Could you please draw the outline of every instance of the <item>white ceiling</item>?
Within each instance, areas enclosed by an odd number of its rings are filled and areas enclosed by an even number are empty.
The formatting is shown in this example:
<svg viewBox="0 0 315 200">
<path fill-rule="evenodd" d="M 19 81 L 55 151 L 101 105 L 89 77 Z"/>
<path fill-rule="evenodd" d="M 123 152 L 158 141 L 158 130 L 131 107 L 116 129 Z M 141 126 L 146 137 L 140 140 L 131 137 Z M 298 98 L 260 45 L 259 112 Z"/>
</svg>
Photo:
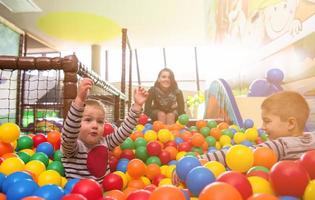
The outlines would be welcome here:
<svg viewBox="0 0 315 200">
<path fill-rule="evenodd" d="M 209 38 L 207 37 L 206 26 L 206 12 L 207 14 L 206 4 L 207 0 L 33 0 L 43 11 L 38 13 L 13 13 L 0 4 L 0 15 L 12 23 L 26 32 L 30 33 L 54 47 L 58 50 L 71 50 L 79 47 L 81 48 L 88 47 L 92 44 L 86 43 L 79 43 L 58 39 L 43 32 L 36 26 L 38 18 L 51 12 L 65 11 L 84 12 L 103 16 L 112 20 L 119 24 L 123 28 L 127 28 L 131 46 L 134 48 L 151 47 L 188 46 L 202 45 L 208 43 Z M 121 38 L 100 44 L 105 48 L 121 48 Z"/>
</svg>

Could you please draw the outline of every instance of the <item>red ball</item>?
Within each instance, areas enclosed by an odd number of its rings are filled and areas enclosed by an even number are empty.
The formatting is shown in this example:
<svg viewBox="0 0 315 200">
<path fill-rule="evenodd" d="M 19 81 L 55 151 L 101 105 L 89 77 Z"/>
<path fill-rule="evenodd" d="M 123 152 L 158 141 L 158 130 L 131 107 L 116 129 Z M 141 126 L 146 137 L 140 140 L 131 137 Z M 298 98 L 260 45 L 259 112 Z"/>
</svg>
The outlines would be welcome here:
<svg viewBox="0 0 315 200">
<path fill-rule="evenodd" d="M 147 151 L 150 156 L 158 156 L 161 152 L 162 148 L 160 144 L 159 143 L 155 141 L 152 141 L 148 143 L 146 149 L 147 147 Z"/>
<path fill-rule="evenodd" d="M 94 180 L 90 179 L 83 179 L 79 181 L 72 187 L 71 193 L 76 194 L 80 194 L 84 196 L 87 200 L 94 200 L 102 197 L 102 193 L 103 193 L 101 185 Z"/>
<path fill-rule="evenodd" d="M 164 146 L 166 147 L 171 146 L 175 147 L 177 150 L 177 145 L 175 141 L 173 140 L 166 142 Z"/>
<path fill-rule="evenodd" d="M 252 187 L 249 181 L 245 175 L 239 172 L 233 171 L 229 171 L 222 173 L 217 179 L 217 181 L 222 182 L 228 183 L 229 184 L 236 188 L 239 192 L 242 195 L 243 199 L 246 199 L 253 194 Z"/>
<path fill-rule="evenodd" d="M 157 156 L 159 157 L 162 164 L 165 165 L 169 162 L 171 161 L 171 156 L 169 152 L 164 150 L 162 150 L 160 154 Z"/>
<path fill-rule="evenodd" d="M 114 132 L 114 130 L 113 126 L 109 123 L 105 123 L 104 125 L 104 129 L 103 136 L 106 136 Z"/>
<path fill-rule="evenodd" d="M 158 186 L 160 181 L 165 178 L 166 178 L 166 176 L 162 174 L 158 174 L 160 175 L 155 176 L 152 181 L 153 184 L 157 186 Z"/>
<path fill-rule="evenodd" d="M 129 149 L 124 149 L 126 150 L 123 150 L 120 156 L 120 158 L 125 158 L 129 160 L 131 160 L 135 158 L 135 154 L 134 154 L 133 150 Z"/>
<path fill-rule="evenodd" d="M 191 150 L 192 146 L 189 142 L 183 142 L 179 144 L 178 147 L 178 151 L 182 151 L 189 152 Z"/>
<path fill-rule="evenodd" d="M 158 187 L 156 185 L 152 184 L 148 185 L 144 188 L 144 190 L 148 190 L 148 191 L 152 192 Z"/>
<path fill-rule="evenodd" d="M 286 195 L 291 196 L 302 197 L 304 193 L 305 189 L 308 184 L 310 180 L 310 178 L 306 170 L 300 164 L 293 161 L 285 160 L 284 161 L 280 161 L 274 165 L 271 169 L 270 174 L 270 180 L 273 187 L 276 193 L 280 195 Z"/>
<path fill-rule="evenodd" d="M 116 198 L 108 196 L 104 196 L 106 197 L 102 197 L 97 200 L 118 200 Z"/>
<path fill-rule="evenodd" d="M 251 171 L 246 174 L 247 177 L 253 176 L 257 176 L 265 179 L 269 182 L 269 173 L 266 172 L 261 170 L 253 170 L 255 171 Z"/>
<path fill-rule="evenodd" d="M 70 194 L 72 193 L 68 194 L 64 196 L 63 197 L 61 200 L 86 200 L 86 199 L 83 195 L 79 194 Z"/>
<path fill-rule="evenodd" d="M 123 182 L 122 178 L 118 175 L 113 173 L 109 173 L 111 174 L 106 175 L 103 180 L 102 184 L 104 191 L 117 190 L 121 190 L 123 186 Z"/>
<path fill-rule="evenodd" d="M 311 179 L 315 179 L 315 150 L 313 150 L 311 151 L 306 152 L 301 156 L 300 161 L 300 163 L 307 171 Z"/>
<path fill-rule="evenodd" d="M 139 124 L 145 125 L 148 121 L 148 116 L 142 113 L 143 114 L 140 114 L 138 121 Z"/>
<path fill-rule="evenodd" d="M 33 145 L 35 148 L 40 144 L 44 142 L 47 142 L 47 139 L 45 135 L 41 133 L 38 134 L 37 133 L 34 137 L 33 135 L 32 141 L 33 139 Z"/>
<path fill-rule="evenodd" d="M 148 200 L 151 194 L 151 192 L 147 190 L 141 189 L 140 190 L 136 190 L 130 193 L 127 198 L 126 200 Z"/>
<path fill-rule="evenodd" d="M 110 171 L 112 172 L 116 171 L 116 168 L 118 163 L 118 159 L 113 155 L 111 155 L 109 161 Z"/>
</svg>

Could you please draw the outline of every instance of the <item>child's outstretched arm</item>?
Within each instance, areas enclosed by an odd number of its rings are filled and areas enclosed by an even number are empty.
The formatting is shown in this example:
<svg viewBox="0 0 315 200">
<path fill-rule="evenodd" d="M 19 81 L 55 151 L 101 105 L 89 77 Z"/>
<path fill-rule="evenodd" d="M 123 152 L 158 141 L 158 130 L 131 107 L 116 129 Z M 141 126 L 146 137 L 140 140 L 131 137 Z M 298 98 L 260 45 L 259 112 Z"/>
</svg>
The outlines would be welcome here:
<svg viewBox="0 0 315 200">
<path fill-rule="evenodd" d="M 86 99 L 88 95 L 89 90 L 92 88 L 93 83 L 92 79 L 84 78 L 80 83 L 78 88 L 77 95 L 70 108 L 68 112 L 67 117 L 64 123 L 62 131 L 62 136 L 61 145 L 63 154 L 67 157 L 71 157 L 74 156 L 74 155 L 77 150 L 77 140 L 80 129 L 80 125 L 83 112 L 84 108 L 84 104 Z"/>
<path fill-rule="evenodd" d="M 138 119 L 137 118 L 142 111 L 143 104 L 144 104 L 148 96 L 148 92 L 143 88 L 139 87 L 134 90 L 134 102 L 129 111 L 126 117 L 119 127 L 114 133 L 109 135 L 105 137 L 106 140 L 110 150 L 114 149 L 115 147 L 120 145 L 132 132 L 138 121 Z"/>
</svg>

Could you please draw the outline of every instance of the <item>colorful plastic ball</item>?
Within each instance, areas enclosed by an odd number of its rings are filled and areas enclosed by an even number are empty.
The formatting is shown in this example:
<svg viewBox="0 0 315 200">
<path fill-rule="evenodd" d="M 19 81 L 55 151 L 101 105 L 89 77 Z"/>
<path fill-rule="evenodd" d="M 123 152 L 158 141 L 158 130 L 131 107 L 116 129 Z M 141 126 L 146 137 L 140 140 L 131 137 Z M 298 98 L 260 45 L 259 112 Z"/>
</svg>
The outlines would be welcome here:
<svg viewBox="0 0 315 200">
<path fill-rule="evenodd" d="M 147 146 L 147 151 L 150 156 L 157 156 L 161 153 L 162 147 L 160 143 L 156 141 L 152 141 L 148 143 Z"/>
<path fill-rule="evenodd" d="M 6 175 L 9 175 L 14 172 L 21 171 L 23 170 L 25 165 L 23 161 L 19 158 L 15 157 L 11 157 L 6 159 L 1 163 L 0 168 L 0 172 Z"/>
<path fill-rule="evenodd" d="M 60 148 L 61 137 L 61 133 L 59 131 L 53 130 L 54 131 L 50 131 L 47 135 L 47 141 L 51 144 L 52 144 L 55 150 L 56 150 Z"/>
<path fill-rule="evenodd" d="M 136 138 L 136 139 L 134 143 L 135 144 L 135 148 L 137 148 L 141 146 L 142 146 L 146 147 L 147 143 L 147 142 L 144 138 L 140 137 Z"/>
<path fill-rule="evenodd" d="M 31 157 L 31 155 L 30 157 L 27 153 L 23 152 L 18 152 L 17 154 L 20 159 L 25 163 L 28 163 Z"/>
<path fill-rule="evenodd" d="M 32 155 L 30 159 L 31 161 L 34 160 L 38 160 L 44 163 L 46 167 L 47 165 L 48 167 L 49 159 L 48 157 L 45 153 L 41 152 L 36 152 L 36 153 Z"/>
<path fill-rule="evenodd" d="M 315 180 L 311 180 L 308 184 L 306 188 L 303 196 L 303 200 L 313 200 L 315 196 Z"/>
<path fill-rule="evenodd" d="M 278 159 L 276 153 L 271 149 L 267 147 L 258 147 L 253 151 L 254 159 L 254 166 L 263 166 L 269 169 L 276 163 Z"/>
<path fill-rule="evenodd" d="M 6 194 L 7 198 L 7 199 L 14 200 L 19 200 L 24 197 L 30 196 L 34 193 L 37 188 L 38 190 L 38 186 L 33 180 L 29 179 L 23 179 L 16 182 L 8 189 Z"/>
<path fill-rule="evenodd" d="M 0 141 L 0 156 L 4 155 L 8 153 L 12 153 L 14 150 L 14 148 L 11 143 L 7 143 Z"/>
<path fill-rule="evenodd" d="M 41 133 L 37 134 L 36 135 L 32 137 L 33 141 L 33 146 L 36 148 L 39 144 L 43 142 L 47 142 L 47 139 L 45 135 Z"/>
<path fill-rule="evenodd" d="M 76 183 L 72 189 L 71 193 L 77 194 L 81 194 L 82 195 L 89 200 L 94 200 L 99 198 L 102 197 L 102 188 L 100 184 L 99 184 L 95 181 L 91 179 L 83 179 Z"/>
<path fill-rule="evenodd" d="M 263 97 L 268 96 L 273 93 L 273 88 L 272 86 L 273 84 L 269 82 L 265 79 L 256 79 L 251 83 L 249 87 L 249 91 L 248 96 L 255 97 Z"/>
<path fill-rule="evenodd" d="M 178 188 L 174 186 L 165 186 L 167 185 L 159 187 L 154 191 L 152 192 L 150 197 L 149 200 L 158 200 L 167 199 L 174 200 L 172 199 L 181 200 L 186 200 L 186 198 L 183 192 Z"/>
<path fill-rule="evenodd" d="M 217 122 L 213 120 L 209 120 L 207 123 L 207 127 L 209 127 L 211 129 L 217 127 Z"/>
<path fill-rule="evenodd" d="M 123 158 L 119 160 L 117 166 L 116 170 L 119 171 L 124 172 L 125 173 L 127 169 L 127 167 L 129 160 L 124 158 Z"/>
<path fill-rule="evenodd" d="M 310 180 L 310 178 L 305 168 L 298 163 L 293 161 L 283 160 L 284 161 L 280 161 L 274 165 L 271 169 L 270 174 L 270 179 L 274 189 L 277 194 L 282 195 L 288 195 L 295 196 L 299 197 L 303 195 L 304 192 L 306 187 Z"/>
<path fill-rule="evenodd" d="M 244 200 L 245 199 L 246 199 L 253 194 L 252 187 L 249 181 L 245 175 L 239 172 L 229 171 L 222 173 L 218 178 L 217 176 L 217 181 L 222 182 L 228 183 L 229 184 L 236 188 L 242 196 Z"/>
<path fill-rule="evenodd" d="M 275 196 L 271 194 L 265 194 L 259 193 L 261 194 L 254 194 L 247 199 L 248 200 L 278 200 L 280 199 Z"/>
<path fill-rule="evenodd" d="M 138 123 L 144 125 L 147 123 L 149 118 L 146 114 L 143 113 L 139 115 Z"/>
<path fill-rule="evenodd" d="M 45 164 L 42 162 L 38 160 L 32 160 L 30 161 L 26 164 L 24 169 L 31 172 L 31 173 L 35 174 L 36 179 L 39 175 L 40 174 L 46 170 Z"/>
<path fill-rule="evenodd" d="M 120 157 L 120 158 L 124 158 L 130 160 L 134 159 L 135 158 L 135 154 L 133 150 L 131 149 L 124 149 L 121 154 Z"/>
<path fill-rule="evenodd" d="M 31 149 L 33 146 L 33 141 L 31 137 L 26 135 L 25 136 L 21 136 L 17 141 L 17 148 L 18 150 L 27 149 Z"/>
<path fill-rule="evenodd" d="M 160 166 L 161 166 L 161 162 L 159 158 L 160 157 L 154 156 L 150 156 L 146 161 L 146 163 L 147 165 L 152 164 L 156 164 Z"/>
<path fill-rule="evenodd" d="M 65 175 L 64 168 L 61 162 L 59 161 L 54 161 L 50 162 L 47 168 L 47 170 L 54 170 L 58 172 L 61 176 L 64 176 Z"/>
<path fill-rule="evenodd" d="M 269 69 L 266 74 L 266 78 L 269 82 L 274 84 L 276 85 L 280 85 L 282 83 L 284 76 L 284 74 L 280 69 L 276 68 L 271 68 L 273 69 Z"/>
<path fill-rule="evenodd" d="M 263 178 L 268 181 L 269 181 L 269 172 L 267 172 L 259 170 L 249 170 L 249 172 L 247 172 L 246 176 L 248 177 L 253 176 L 257 176 Z"/>
<path fill-rule="evenodd" d="M 41 143 L 37 146 L 36 151 L 37 152 L 41 152 L 45 153 L 48 157 L 52 157 L 54 152 L 54 148 L 52 144 L 48 142 L 42 142 L 44 143 Z"/>
<path fill-rule="evenodd" d="M 118 175 L 114 173 L 109 173 L 111 174 L 106 175 L 103 180 L 102 184 L 103 188 L 104 191 L 117 190 L 121 190 L 123 187 L 123 179 Z"/>
<path fill-rule="evenodd" d="M 245 172 L 252 167 L 254 160 L 254 158 L 253 153 L 251 149 L 243 145 L 234 145 L 227 151 L 226 156 L 226 160 L 227 166 L 231 169 L 235 171 L 241 172 Z"/>
<path fill-rule="evenodd" d="M 58 186 L 62 185 L 61 184 L 61 177 L 59 173 L 57 171 L 53 170 L 47 170 L 43 172 L 38 176 L 38 185 L 41 186 L 42 186 L 50 184 L 54 184 Z"/>
<path fill-rule="evenodd" d="M 152 163 L 154 164 L 151 164 L 147 165 L 146 171 L 146 175 L 145 173 L 146 177 L 147 177 L 151 180 L 153 180 L 154 177 L 162 173 L 161 172 L 159 165 Z"/>
<path fill-rule="evenodd" d="M 45 185 L 37 189 L 33 194 L 33 195 L 44 198 L 46 200 L 52 200 L 61 199 L 64 194 L 64 192 L 62 188 L 56 185 L 52 184 L 48 185 Z"/>
<path fill-rule="evenodd" d="M 133 178 L 138 178 L 144 175 L 146 170 L 146 166 L 142 160 L 138 159 L 134 159 L 130 161 L 127 166 L 127 171 L 129 175 Z"/>
<path fill-rule="evenodd" d="M 105 123 L 104 125 L 104 129 L 103 136 L 106 136 L 114 132 L 114 130 L 113 126 L 109 123 Z"/>
<path fill-rule="evenodd" d="M 45 199 L 41 197 L 35 196 L 32 195 L 32 196 L 25 197 L 20 200 L 45 200 Z"/>
<path fill-rule="evenodd" d="M 64 187 L 65 190 L 71 191 L 73 187 L 76 183 L 80 181 L 80 179 L 76 178 L 72 178 L 74 179 L 68 179 L 68 180 Z"/>
<path fill-rule="evenodd" d="M 20 130 L 19 126 L 14 123 L 8 122 L 1 124 L 0 127 L 0 141 L 7 143 L 10 143 L 15 141 L 19 138 L 20 134 Z"/>
<path fill-rule="evenodd" d="M 226 171 L 226 169 L 223 164 L 217 161 L 211 161 L 206 163 L 205 162 L 204 167 L 205 167 L 209 169 L 214 175 L 216 177 L 217 177 L 221 174 Z"/>
<path fill-rule="evenodd" d="M 190 142 L 183 142 L 179 144 L 178 147 L 178 151 L 182 151 L 189 152 L 192 148 L 192 146 Z"/>
<path fill-rule="evenodd" d="M 149 141 L 153 141 L 157 140 L 157 133 L 153 130 L 149 130 L 145 132 L 144 136 L 145 140 L 149 142 Z"/>
<path fill-rule="evenodd" d="M 64 196 L 63 196 L 61 200 L 86 200 L 86 199 L 83 195 L 79 194 L 70 194 L 72 193 L 68 194 Z"/>
<path fill-rule="evenodd" d="M 213 182 L 205 187 L 201 192 L 199 196 L 199 200 L 221 200 L 225 199 L 234 200 L 241 200 L 243 199 L 241 195 L 236 188 L 235 189 L 232 185 L 222 182 Z"/>
<path fill-rule="evenodd" d="M 63 155 L 61 151 L 60 150 L 56 150 L 53 155 L 53 160 L 56 161 L 61 161 L 61 159 Z"/>
<path fill-rule="evenodd" d="M 122 150 L 127 149 L 134 149 L 135 145 L 134 147 L 134 143 L 131 138 L 128 138 L 125 140 L 124 141 L 120 146 Z"/>
<path fill-rule="evenodd" d="M 162 142 L 163 143 L 165 143 L 171 140 L 172 140 L 172 136 L 169 130 L 167 129 L 160 129 L 158 132 L 157 137 L 158 135 L 158 140 Z"/>
<path fill-rule="evenodd" d="M 187 175 L 185 180 L 187 187 L 191 193 L 195 196 L 198 196 L 205 186 L 215 181 L 215 177 L 212 172 L 208 169 L 202 166 L 198 166 L 190 170 Z"/>
<path fill-rule="evenodd" d="M 15 183 L 21 180 L 27 180 L 25 179 L 32 180 L 32 176 L 26 172 L 18 171 L 9 175 L 4 179 L 1 180 L 4 182 L 2 182 L 0 190 L 4 192 L 6 194 L 9 189 L 9 188 L 13 187 Z"/>
<path fill-rule="evenodd" d="M 189 116 L 187 114 L 183 114 L 178 117 L 178 122 L 182 125 L 186 125 L 189 121 Z"/>
<path fill-rule="evenodd" d="M 303 154 L 300 159 L 300 162 L 302 166 L 306 169 L 311 179 L 315 179 L 315 150 L 311 150 L 313 151 L 308 151 Z"/>
<path fill-rule="evenodd" d="M 272 187 L 270 183 L 265 179 L 261 177 L 255 176 L 249 176 L 248 179 L 252 187 L 253 193 L 254 194 L 262 193 L 267 194 L 274 194 L 273 188 Z"/>
<path fill-rule="evenodd" d="M 247 128 L 244 134 L 245 134 L 247 139 L 252 142 L 257 140 L 259 134 L 258 133 L 257 129 L 255 128 Z"/>
<path fill-rule="evenodd" d="M 185 181 L 188 173 L 189 173 L 190 170 L 196 167 L 201 166 L 200 162 L 199 161 L 196 157 L 188 156 L 180 159 L 177 163 L 176 168 L 176 172 L 179 178 L 183 181 Z"/>
<path fill-rule="evenodd" d="M 204 127 L 200 129 L 200 133 L 205 137 L 209 136 L 210 132 L 210 128 L 206 126 L 207 127 Z"/>
<path fill-rule="evenodd" d="M 148 151 L 147 153 L 147 148 L 144 146 L 139 146 L 141 147 L 137 147 L 135 153 L 136 158 L 143 160 L 141 161 L 146 161 L 149 156 Z"/>
<path fill-rule="evenodd" d="M 147 190 L 142 189 L 140 190 L 136 190 L 130 193 L 127 198 L 126 200 L 148 200 L 151 194 L 151 192 Z"/>
<path fill-rule="evenodd" d="M 165 165 L 171 161 L 171 156 L 169 152 L 165 150 L 162 150 L 160 154 L 157 156 L 160 158 L 161 164 Z"/>
<path fill-rule="evenodd" d="M 276 200 L 299 200 L 299 198 L 291 196 L 280 196 L 279 199 Z"/>
</svg>

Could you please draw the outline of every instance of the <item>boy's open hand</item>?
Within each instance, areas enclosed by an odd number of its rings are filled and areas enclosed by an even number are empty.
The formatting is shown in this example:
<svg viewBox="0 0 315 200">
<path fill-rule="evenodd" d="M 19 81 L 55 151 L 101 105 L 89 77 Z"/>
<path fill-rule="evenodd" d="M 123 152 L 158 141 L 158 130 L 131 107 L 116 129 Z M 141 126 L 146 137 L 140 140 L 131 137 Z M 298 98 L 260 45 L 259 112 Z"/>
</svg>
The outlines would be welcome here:
<svg viewBox="0 0 315 200">
<path fill-rule="evenodd" d="M 75 104 L 79 106 L 83 106 L 88 95 L 89 91 L 92 87 L 93 85 L 93 81 L 91 79 L 87 78 L 83 78 L 80 83 L 78 88 L 77 95 L 75 100 Z"/>
<path fill-rule="evenodd" d="M 147 99 L 148 97 L 148 93 L 144 88 L 140 87 L 139 87 L 134 90 L 134 97 L 135 107 L 137 107 L 136 109 L 140 111 L 141 110 L 143 105 Z M 139 110 L 138 108 L 139 106 Z"/>
</svg>

